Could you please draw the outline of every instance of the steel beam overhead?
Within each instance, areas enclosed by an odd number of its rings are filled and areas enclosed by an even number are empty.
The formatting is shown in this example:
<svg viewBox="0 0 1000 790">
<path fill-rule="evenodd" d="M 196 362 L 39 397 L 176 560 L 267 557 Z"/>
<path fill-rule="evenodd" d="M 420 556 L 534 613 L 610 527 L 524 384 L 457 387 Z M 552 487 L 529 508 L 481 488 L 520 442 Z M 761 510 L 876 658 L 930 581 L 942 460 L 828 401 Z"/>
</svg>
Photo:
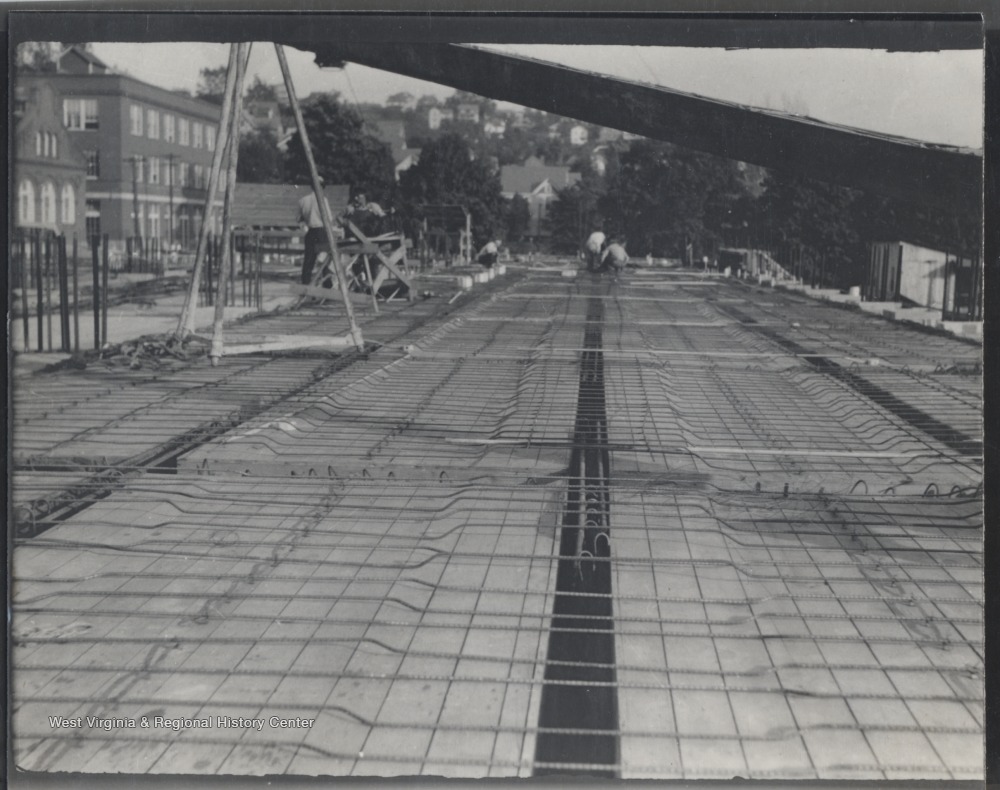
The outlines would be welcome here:
<svg viewBox="0 0 1000 790">
<path fill-rule="evenodd" d="M 371 43 L 364 41 L 323 45 L 289 42 L 293 46 L 315 52 L 319 66 L 336 65 L 344 60 L 445 85 L 502 100 L 676 144 L 715 155 L 937 207 L 950 211 L 975 211 L 981 196 L 982 157 L 975 151 L 919 142 L 748 107 L 527 58 L 456 44 Z"/>
</svg>

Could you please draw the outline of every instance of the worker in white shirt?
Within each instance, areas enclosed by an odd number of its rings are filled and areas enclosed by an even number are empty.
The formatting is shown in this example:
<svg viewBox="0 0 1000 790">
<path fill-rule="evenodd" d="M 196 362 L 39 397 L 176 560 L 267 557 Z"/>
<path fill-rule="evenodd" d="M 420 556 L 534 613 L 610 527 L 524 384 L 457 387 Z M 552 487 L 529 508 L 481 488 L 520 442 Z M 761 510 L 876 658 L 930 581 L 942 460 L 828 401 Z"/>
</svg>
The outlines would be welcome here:
<svg viewBox="0 0 1000 790">
<path fill-rule="evenodd" d="M 491 240 L 486 243 L 479 252 L 476 259 L 478 263 L 482 264 L 485 268 L 490 268 L 496 263 L 501 245 L 501 240 Z"/>
<path fill-rule="evenodd" d="M 607 246 L 601 257 L 602 271 L 611 271 L 616 274 L 620 273 L 628 261 L 629 257 L 625 249 L 623 240 L 616 240 Z"/>
<path fill-rule="evenodd" d="M 328 247 L 323 223 L 321 210 L 314 192 L 311 188 L 298 202 L 298 221 L 307 227 L 305 238 L 305 249 L 301 273 L 301 283 L 307 285 L 311 283 L 312 272 L 320 252 Z M 329 203 L 324 195 L 324 202 L 329 213 Z M 320 178 L 321 186 L 324 180 Z"/>
<path fill-rule="evenodd" d="M 585 247 L 587 255 L 588 271 L 596 271 L 600 262 L 602 250 L 606 241 L 606 236 L 602 231 L 598 230 L 590 234 L 585 243 Z"/>
</svg>

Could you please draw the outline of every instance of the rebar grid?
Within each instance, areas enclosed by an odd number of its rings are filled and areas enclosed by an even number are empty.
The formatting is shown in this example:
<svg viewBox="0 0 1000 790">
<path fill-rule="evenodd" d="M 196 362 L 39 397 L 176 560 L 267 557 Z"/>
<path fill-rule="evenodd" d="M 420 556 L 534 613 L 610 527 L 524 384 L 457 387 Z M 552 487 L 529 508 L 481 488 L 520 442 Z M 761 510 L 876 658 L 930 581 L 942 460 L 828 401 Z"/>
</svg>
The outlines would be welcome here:
<svg viewBox="0 0 1000 790">
<path fill-rule="evenodd" d="M 621 744 L 615 771 L 628 778 L 974 778 L 981 775 L 982 690 L 981 459 L 938 442 L 907 415 L 884 407 L 715 306 L 730 306 L 791 337 L 788 315 L 814 316 L 805 300 L 685 277 L 652 288 L 638 275 L 598 291 L 543 272 L 328 374 L 180 458 L 170 475 L 135 466 L 119 488 L 34 538 L 18 541 L 14 556 L 15 744 L 18 766 L 39 770 L 525 776 L 541 771 L 605 771 L 607 763 L 541 764 L 533 749 L 540 732 L 580 738 L 605 733 Z M 545 648 L 553 632 L 587 632 L 570 614 L 552 623 L 559 535 L 565 529 L 573 451 L 597 446 L 574 429 L 574 416 L 604 409 L 579 389 L 588 297 L 603 299 L 602 343 L 607 425 L 608 556 L 584 556 L 580 573 L 611 568 L 610 593 L 562 591 L 560 595 L 610 600 L 614 681 L 552 679 L 551 666 L 602 669 L 600 661 L 554 659 Z M 980 406 L 970 378 L 952 368 L 967 347 L 893 327 L 879 366 L 860 367 L 859 377 L 974 437 Z M 539 726 L 539 703 L 546 683 L 597 688 L 603 683 L 616 693 L 620 721 L 606 730 Z M 309 728 L 51 729 L 49 715 L 316 718 Z M 861 360 L 870 327 L 860 317 L 816 305 L 824 332 L 795 338 L 812 353 Z M 22 500 L 39 500 L 64 474 L 34 470 L 14 479 Z M 265 372 L 303 360 L 253 360 L 244 378 L 269 392 L 281 386 Z"/>
</svg>

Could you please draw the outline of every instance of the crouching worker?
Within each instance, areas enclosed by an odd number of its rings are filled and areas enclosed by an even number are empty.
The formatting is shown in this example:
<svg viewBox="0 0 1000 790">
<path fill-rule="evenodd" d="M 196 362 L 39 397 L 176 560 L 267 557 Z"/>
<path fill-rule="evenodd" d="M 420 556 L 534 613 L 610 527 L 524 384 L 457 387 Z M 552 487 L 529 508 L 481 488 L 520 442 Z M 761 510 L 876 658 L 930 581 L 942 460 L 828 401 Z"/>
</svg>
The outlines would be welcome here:
<svg viewBox="0 0 1000 790">
<path fill-rule="evenodd" d="M 617 275 L 621 272 L 629 260 L 629 257 L 624 247 L 622 242 L 616 240 L 607 246 L 602 255 L 601 260 L 602 266 L 600 271 L 609 271 Z"/>
<path fill-rule="evenodd" d="M 585 245 L 588 271 L 597 271 L 601 260 L 601 253 L 606 240 L 605 234 L 599 230 L 591 233 L 585 243 Z"/>
<path fill-rule="evenodd" d="M 478 263 L 482 265 L 486 268 L 491 268 L 497 261 L 501 242 L 498 240 L 492 240 L 486 243 L 479 252 L 476 259 Z"/>
</svg>

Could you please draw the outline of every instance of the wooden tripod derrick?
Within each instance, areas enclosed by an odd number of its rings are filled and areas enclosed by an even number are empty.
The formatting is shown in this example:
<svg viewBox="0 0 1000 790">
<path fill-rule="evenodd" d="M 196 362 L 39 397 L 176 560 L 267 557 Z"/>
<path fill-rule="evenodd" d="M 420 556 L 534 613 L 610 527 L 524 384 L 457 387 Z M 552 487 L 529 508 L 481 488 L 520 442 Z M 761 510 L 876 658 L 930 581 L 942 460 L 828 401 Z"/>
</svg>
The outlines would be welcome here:
<svg viewBox="0 0 1000 790">
<path fill-rule="evenodd" d="M 191 281 L 176 331 L 178 338 L 193 337 L 194 325 L 194 306 L 207 248 L 208 228 L 214 215 L 216 192 L 224 170 L 223 219 L 223 237 L 228 241 L 223 246 L 223 256 L 219 282 L 227 282 L 232 261 L 231 246 L 228 242 L 231 226 L 232 208 L 235 191 L 239 143 L 239 119 L 242 113 L 243 89 L 251 44 L 231 44 L 218 141 L 209 180 L 209 186 Z M 306 157 L 313 192 L 318 203 L 331 257 L 330 267 L 336 280 L 349 325 L 349 333 L 342 336 L 307 336 L 286 335 L 257 337 L 254 342 L 225 346 L 223 334 L 225 299 L 216 300 L 210 355 L 211 363 L 216 366 L 223 354 L 230 355 L 321 346 L 326 347 L 363 349 L 364 343 L 361 331 L 357 324 L 349 295 L 347 278 L 338 246 L 332 216 L 326 203 L 307 132 L 282 45 L 275 42 L 275 50 L 289 100 Z M 386 264 L 395 273 L 392 260 Z"/>
</svg>

